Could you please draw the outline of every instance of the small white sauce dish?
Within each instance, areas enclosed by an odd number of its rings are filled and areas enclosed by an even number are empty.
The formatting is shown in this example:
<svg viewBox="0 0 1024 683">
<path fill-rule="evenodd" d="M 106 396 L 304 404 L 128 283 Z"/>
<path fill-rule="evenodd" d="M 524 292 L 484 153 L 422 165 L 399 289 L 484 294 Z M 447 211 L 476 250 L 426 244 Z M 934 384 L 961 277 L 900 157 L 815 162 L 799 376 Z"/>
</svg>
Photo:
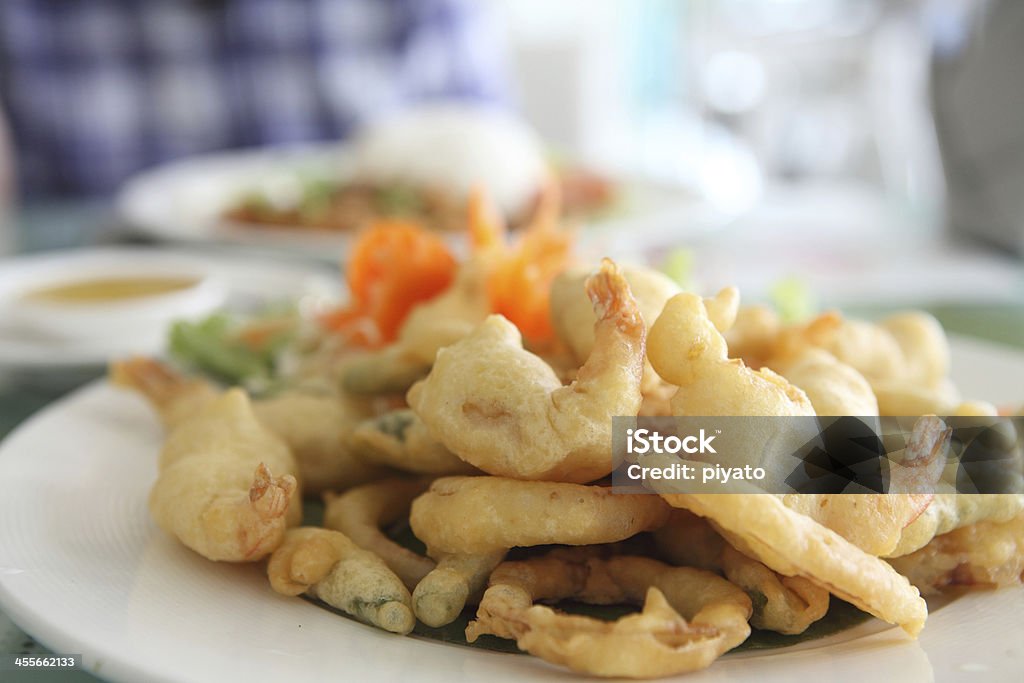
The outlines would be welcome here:
<svg viewBox="0 0 1024 683">
<path fill-rule="evenodd" d="M 0 263 L 0 314 L 6 323 L 34 333 L 69 342 L 95 343 L 100 340 L 116 338 L 136 340 L 148 346 L 165 334 L 168 327 L 174 320 L 203 316 L 222 306 L 227 290 L 209 267 L 180 255 L 142 249 L 71 252 L 59 257 L 39 258 L 34 264 L 31 257 L 21 260 L 18 268 L 5 268 Z"/>
</svg>

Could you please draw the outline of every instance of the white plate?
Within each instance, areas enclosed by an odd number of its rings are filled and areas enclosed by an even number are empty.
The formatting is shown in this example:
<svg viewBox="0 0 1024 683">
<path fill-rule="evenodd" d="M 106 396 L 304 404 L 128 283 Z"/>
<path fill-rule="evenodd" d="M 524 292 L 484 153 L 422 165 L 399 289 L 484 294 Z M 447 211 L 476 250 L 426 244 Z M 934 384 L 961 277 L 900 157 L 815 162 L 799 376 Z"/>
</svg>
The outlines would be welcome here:
<svg viewBox="0 0 1024 683">
<path fill-rule="evenodd" d="M 115 200 L 120 220 L 139 233 L 165 241 L 228 244 L 279 249 L 306 256 L 335 260 L 351 243 L 349 233 L 302 228 L 250 226 L 222 221 L 220 215 L 243 194 L 256 188 L 271 189 L 294 184 L 297 170 L 318 177 L 344 177 L 351 172 L 351 154 L 343 144 L 321 144 L 223 152 L 182 159 L 139 174 L 127 182 Z M 722 226 L 734 217 L 682 187 L 633 178 L 616 179 L 625 192 L 621 208 L 604 218 L 591 221 L 581 235 L 584 242 L 597 242 L 602 250 L 629 248 L 633 254 L 655 245 L 679 242 Z"/>
<path fill-rule="evenodd" d="M 88 669 L 115 681 L 244 681 L 252 683 L 288 680 L 437 681 L 581 680 L 532 657 L 494 653 L 390 635 L 330 613 L 302 600 L 274 595 L 260 567 L 211 563 L 182 548 L 155 528 L 146 511 L 147 491 L 154 477 L 161 432 L 152 414 L 136 397 L 97 383 L 50 407 L 14 433 L 0 448 L 0 606 L 26 631 L 59 654 L 83 654 Z M 1024 666 L 1024 588 L 970 594 L 932 613 L 919 641 L 873 621 L 832 637 L 791 649 L 730 655 L 687 681 L 912 681 L 957 680 L 1019 680 Z M 1024 374 L 1024 354 L 1006 350 L 990 387 L 997 401 L 1019 396 Z M 976 368 L 963 361 L 956 344 L 957 378 L 971 394 Z"/>
<path fill-rule="evenodd" d="M 180 250 L 111 247 L 47 253 L 5 260 L 0 265 L 5 283 L 28 279 L 41 270 L 54 273 L 81 263 L 83 259 L 130 262 L 159 255 L 167 255 L 177 261 L 193 263 L 215 276 L 227 291 L 226 308 L 230 310 L 251 310 L 263 304 L 285 301 L 294 302 L 306 296 L 337 296 L 341 288 L 341 275 L 330 275 L 326 269 L 282 263 L 280 259 L 275 261 L 224 255 L 214 256 Z M 85 368 L 103 365 L 112 357 L 138 353 L 157 353 L 163 349 L 166 333 L 125 336 L 114 335 L 86 340 L 75 340 L 43 334 L 0 316 L 0 369 L 28 370 Z"/>
</svg>

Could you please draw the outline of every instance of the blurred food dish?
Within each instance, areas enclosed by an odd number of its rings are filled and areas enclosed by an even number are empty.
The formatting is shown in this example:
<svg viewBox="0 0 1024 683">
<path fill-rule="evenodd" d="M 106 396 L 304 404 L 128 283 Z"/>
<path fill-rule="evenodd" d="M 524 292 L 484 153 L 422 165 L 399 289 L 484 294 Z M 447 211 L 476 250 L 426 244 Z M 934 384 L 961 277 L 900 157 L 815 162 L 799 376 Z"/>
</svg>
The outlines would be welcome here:
<svg viewBox="0 0 1024 683">
<path fill-rule="evenodd" d="M 113 252 L 84 251 L 69 253 L 60 257 L 36 260 L 29 266 L 8 270 L 0 281 L 0 305 L 8 322 L 29 332 L 71 342 L 94 341 L 115 336 L 126 338 L 157 338 L 174 319 L 207 314 L 224 302 L 223 286 L 207 267 L 180 257 L 149 252 L 133 254 L 130 260 Z"/>
<path fill-rule="evenodd" d="M 336 280 L 306 267 L 225 256 L 202 256 L 180 251 L 160 251 L 120 247 L 57 252 L 6 260 L 0 278 L 0 368 L 23 369 L 53 369 L 101 366 L 113 356 L 129 353 L 156 353 L 162 351 L 171 321 L 203 317 L 216 309 L 249 310 L 276 301 L 298 301 L 311 296 L 334 296 L 337 292 Z"/>
<path fill-rule="evenodd" d="M 687 187 L 605 173 L 568 159 L 552 160 L 531 130 L 515 119 L 496 112 L 439 107 L 419 110 L 373 127 L 349 144 L 332 143 L 227 152 L 184 159 L 140 174 L 126 184 L 116 202 L 123 223 L 142 234 L 162 240 L 224 243 L 273 247 L 334 260 L 350 243 L 351 234 L 378 218 L 412 219 L 444 233 L 459 233 L 466 227 L 463 207 L 471 189 L 478 185 L 492 196 L 512 229 L 523 226 L 536 209 L 545 191 L 558 194 L 564 217 L 584 225 L 589 236 L 621 231 L 646 242 L 676 240 L 724 223 L 729 217 Z"/>
</svg>

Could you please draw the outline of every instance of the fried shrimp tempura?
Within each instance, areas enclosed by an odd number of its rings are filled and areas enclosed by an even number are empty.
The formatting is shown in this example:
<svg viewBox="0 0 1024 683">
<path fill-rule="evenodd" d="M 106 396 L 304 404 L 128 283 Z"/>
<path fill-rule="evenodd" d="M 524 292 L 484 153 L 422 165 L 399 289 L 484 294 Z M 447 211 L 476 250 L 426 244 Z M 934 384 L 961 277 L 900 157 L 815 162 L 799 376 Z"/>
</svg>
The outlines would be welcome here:
<svg viewBox="0 0 1024 683">
<path fill-rule="evenodd" d="M 723 331 L 731 357 L 742 359 L 747 365 L 757 368 L 764 366 L 768 358 L 776 353 L 776 346 L 783 328 L 781 320 L 775 310 L 766 306 L 755 305 L 739 307 L 733 326 Z"/>
<path fill-rule="evenodd" d="M 884 621 L 900 625 L 912 637 L 919 633 L 927 617 L 927 607 L 916 588 L 884 561 L 867 554 L 839 535 L 809 518 L 789 509 L 776 497 L 763 494 L 746 495 L 722 494 L 665 494 L 664 498 L 673 506 L 686 509 L 710 520 L 718 531 L 737 549 L 784 576 L 801 576 Z"/>
<path fill-rule="evenodd" d="M 267 399 L 258 399 L 253 402 L 253 409 L 260 422 L 289 445 L 295 455 L 301 475 L 304 491 L 308 494 L 340 490 L 384 477 L 392 473 L 387 467 L 362 460 L 350 445 L 352 432 L 362 416 L 359 410 L 343 397 L 327 394 L 316 394 L 293 390 L 288 390 Z"/>
<path fill-rule="evenodd" d="M 785 357 L 776 357 L 766 364 L 791 383 L 805 392 L 816 414 L 823 416 L 877 416 L 879 412 L 878 402 L 869 382 L 853 367 L 841 362 L 823 349 L 807 348 L 792 353 Z"/>
<path fill-rule="evenodd" d="M 820 315 L 803 325 L 784 332 L 780 344 L 784 352 L 795 347 L 810 346 L 825 349 L 842 362 L 852 366 L 874 384 L 887 381 L 898 381 L 916 385 L 929 385 L 945 377 L 948 373 L 950 356 L 948 342 L 941 326 L 935 318 L 923 312 L 910 312 L 893 315 L 876 323 L 845 318 L 834 310 Z"/>
<path fill-rule="evenodd" d="M 387 475 L 390 470 L 377 465 L 363 462 L 353 454 L 348 444 L 351 431 L 362 417 L 354 407 L 340 397 L 296 391 L 287 391 L 269 399 L 252 401 L 252 409 L 260 423 L 285 442 L 295 456 L 304 491 L 309 494 L 327 490 L 339 490 Z M 218 388 L 204 379 L 186 376 L 152 358 L 139 357 L 111 364 L 110 377 L 115 384 L 139 392 L 157 411 L 166 429 L 170 429 L 180 422 L 205 411 L 209 403 L 218 396 Z"/>
<path fill-rule="evenodd" d="M 429 554 L 436 558 L 446 554 L 482 554 L 516 547 L 550 544 L 585 545 L 616 542 L 661 526 L 668 519 L 670 508 L 657 496 L 642 494 L 616 494 L 610 488 L 566 483 L 522 481 L 497 477 L 449 477 L 435 480 L 428 491 L 413 502 L 409 521 L 416 536 L 427 545 Z"/>
<path fill-rule="evenodd" d="M 594 330 L 595 316 L 594 309 L 585 292 L 585 282 L 590 274 L 588 270 L 573 268 L 559 275 L 551 285 L 551 317 L 556 332 L 560 340 L 568 346 L 574 357 L 577 365 L 585 362 L 592 352 L 595 340 Z M 623 274 L 629 285 L 641 315 L 647 326 L 657 319 L 668 299 L 682 290 L 672 279 L 658 271 L 648 268 L 624 267 Z M 643 387 L 645 394 L 657 390 L 661 381 L 645 359 Z"/>
<path fill-rule="evenodd" d="M 930 508 L 938 490 L 950 485 L 944 479 L 951 433 L 944 422 L 936 416 L 924 416 L 916 420 L 908 442 L 898 460 L 895 452 L 889 464 L 889 493 L 852 495 L 836 494 L 785 494 L 780 498 L 787 507 L 812 519 L 838 534 L 869 554 L 882 557 L 892 556 L 900 546 L 909 542 L 923 527 L 915 524 Z"/>
<path fill-rule="evenodd" d="M 574 382 L 565 387 L 548 364 L 523 348 L 520 332 L 502 316 L 491 316 L 465 339 L 440 351 L 430 375 L 411 389 L 408 395 L 409 404 L 435 437 L 459 457 L 490 474 L 536 480 L 588 482 L 606 475 L 615 467 L 609 449 L 613 416 L 635 416 L 640 408 L 645 329 L 627 283 L 614 263 L 606 259 L 599 272 L 587 281 L 587 291 L 598 317 L 593 350 Z"/>
<path fill-rule="evenodd" d="M 241 562 L 259 560 L 280 545 L 287 526 L 298 523 L 301 513 L 295 463 L 287 447 L 257 422 L 244 391 L 233 389 L 206 403 L 201 413 L 178 421 L 168 436 L 158 462 L 159 474 L 150 494 L 149 507 L 153 518 L 161 528 L 201 555 L 212 560 Z"/>
<path fill-rule="evenodd" d="M 721 330 L 727 330 L 735 319 L 738 303 L 738 292 L 728 287 L 711 299 L 704 299 L 692 293 L 681 293 L 669 300 L 662 313 L 652 326 L 648 342 L 648 356 L 655 370 L 667 381 L 679 387 L 670 402 L 674 414 L 714 416 L 727 415 L 815 415 L 814 410 L 806 394 L 779 375 L 766 368 L 756 371 L 746 366 L 742 360 L 729 358 L 727 345 Z"/>
<path fill-rule="evenodd" d="M 995 408 L 983 402 L 972 401 L 962 402 L 956 387 L 949 381 L 950 354 L 948 341 L 942 327 L 934 317 L 922 312 L 908 312 L 892 315 L 876 323 L 845 318 L 837 312 L 831 311 L 820 315 L 803 325 L 784 330 L 776 346 L 776 355 L 785 356 L 811 348 L 822 349 L 832 354 L 840 362 L 853 368 L 867 379 L 877 400 L 880 414 L 894 416 L 935 414 L 942 415 L 996 415 Z"/>
<path fill-rule="evenodd" d="M 433 561 L 397 544 L 381 532 L 381 527 L 392 524 L 407 515 L 412 501 L 427 488 L 430 480 L 389 478 L 354 487 L 339 495 L 330 493 L 324 495 L 325 506 L 323 522 L 324 527 L 342 532 L 357 545 L 378 555 L 397 576 L 412 590 L 436 565 Z"/>
<path fill-rule="evenodd" d="M 415 624 L 410 602 L 410 594 L 401 581 L 374 553 L 359 547 L 340 532 L 320 528 L 304 527 L 288 531 L 283 543 L 272 555 L 267 567 L 268 579 L 276 592 L 291 596 L 306 593 L 367 623 L 397 634 L 409 634 Z"/>
<path fill-rule="evenodd" d="M 731 546 L 702 519 L 685 510 L 675 509 L 669 524 L 655 531 L 654 535 L 659 549 L 672 563 L 716 571 L 741 588 L 751 597 L 753 605 L 751 624 L 760 629 L 786 634 L 801 634 L 813 623 L 824 617 L 829 607 L 829 591 L 801 577 L 781 576 L 761 563 L 744 555 Z"/>
<path fill-rule="evenodd" d="M 479 554 L 443 554 L 438 557 L 437 566 L 417 584 L 412 595 L 414 611 L 418 619 L 428 626 L 439 627 L 451 623 L 459 616 L 466 605 L 478 602 L 491 572 L 505 558 L 506 550 L 498 550 Z"/>
<path fill-rule="evenodd" d="M 494 571 L 477 613 L 477 619 L 467 627 L 466 636 L 471 643 L 484 633 L 515 639 L 520 649 L 578 672 L 605 677 L 653 678 L 702 669 L 749 637 L 750 598 L 739 588 L 711 572 L 685 567 L 672 567 L 649 558 L 632 556 L 603 558 L 555 551 L 544 557 L 518 562 L 505 562 Z M 565 599 L 601 604 L 643 604 L 643 610 L 611 622 L 560 613 L 535 601 L 556 601 Z"/>
<path fill-rule="evenodd" d="M 953 586 L 973 586 L 980 585 L 992 587 L 1018 585 L 1024 581 L 1024 513 L 1006 521 L 985 521 L 963 527 L 937 537 L 924 547 L 909 555 L 890 559 L 890 563 L 925 594 L 932 594 Z"/>
<path fill-rule="evenodd" d="M 966 526 L 986 521 L 997 523 L 1006 522 L 1024 513 L 1024 494 L 983 494 L 936 494 L 930 504 L 909 524 L 904 528 L 895 546 L 882 555 L 886 557 L 901 557 L 923 548 L 934 538 Z"/>
</svg>

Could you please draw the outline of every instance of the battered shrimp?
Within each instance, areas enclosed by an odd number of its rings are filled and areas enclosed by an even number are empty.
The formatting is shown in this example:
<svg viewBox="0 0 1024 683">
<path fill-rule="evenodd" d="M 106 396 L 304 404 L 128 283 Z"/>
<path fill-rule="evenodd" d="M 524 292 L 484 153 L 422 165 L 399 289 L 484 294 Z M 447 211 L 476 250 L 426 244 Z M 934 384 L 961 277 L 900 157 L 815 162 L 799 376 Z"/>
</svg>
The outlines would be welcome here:
<svg viewBox="0 0 1024 683">
<path fill-rule="evenodd" d="M 575 267 L 563 273 L 554 280 L 551 289 L 551 318 L 559 339 L 570 348 L 578 365 L 585 362 L 592 352 L 595 339 L 594 329 L 595 317 L 593 306 L 587 297 L 584 284 L 590 272 Z M 658 271 L 647 268 L 623 267 L 623 274 L 630 287 L 646 326 L 658 318 L 667 301 L 682 290 L 673 280 Z M 643 388 L 645 395 L 655 391 L 662 385 L 660 378 L 645 359 Z"/>
<path fill-rule="evenodd" d="M 914 385 L 903 381 L 876 381 L 873 385 L 881 416 L 911 416 L 931 414 L 957 416 L 998 416 L 998 409 L 988 402 L 973 400 L 963 401 L 955 386 L 947 379 L 933 384 Z"/>
<path fill-rule="evenodd" d="M 429 376 L 409 390 L 409 404 L 435 437 L 456 455 L 488 473 L 524 479 L 578 482 L 591 481 L 610 473 L 614 465 L 610 452 L 612 416 L 635 416 L 640 408 L 645 329 L 628 284 L 615 264 L 606 259 L 599 272 L 587 281 L 587 291 L 598 314 L 594 349 L 573 383 L 564 387 L 551 367 L 535 355 L 524 350 L 520 332 L 502 316 L 491 316 L 464 340 L 441 351 Z"/>
<path fill-rule="evenodd" d="M 841 362 L 825 350 L 814 348 L 804 348 L 785 357 L 774 358 L 767 365 L 806 393 L 816 414 L 826 416 L 878 416 L 879 405 L 870 385 L 863 375 L 851 366 Z"/>
<path fill-rule="evenodd" d="M 287 526 L 297 524 L 301 515 L 295 463 L 287 446 L 259 424 L 243 391 L 235 389 L 206 402 L 201 412 L 180 420 L 169 434 L 158 461 L 159 474 L 150 494 L 149 507 L 154 520 L 165 531 L 201 555 L 212 560 L 241 562 L 261 559 L 281 544 Z"/>
<path fill-rule="evenodd" d="M 363 415 L 351 401 L 330 394 L 310 394 L 293 390 L 268 399 L 252 401 L 252 410 L 261 424 L 286 443 L 295 456 L 305 492 L 315 493 L 327 490 L 339 490 L 385 476 L 390 470 L 361 460 L 352 452 L 349 444 L 351 433 Z M 114 383 L 134 390 L 143 395 L 157 411 L 166 429 L 171 429 L 185 419 L 204 413 L 211 401 L 219 395 L 216 387 L 204 379 L 185 376 L 155 359 L 140 357 L 112 364 L 110 374 Z"/>
<path fill-rule="evenodd" d="M 766 306 L 746 306 L 739 309 L 734 323 L 724 334 L 727 342 L 730 357 L 743 359 L 745 363 L 753 367 L 761 367 L 766 364 L 766 360 L 774 354 L 782 328 L 782 323 L 778 315 L 773 309 Z"/>
<path fill-rule="evenodd" d="M 308 494 L 315 494 L 325 491 L 339 491 L 387 476 L 392 472 L 387 468 L 361 459 L 351 443 L 352 434 L 364 414 L 354 402 L 342 396 L 307 393 L 291 389 L 271 398 L 253 401 L 253 409 L 260 422 L 287 443 L 295 455 L 302 478 L 304 491 Z"/>
<path fill-rule="evenodd" d="M 909 312 L 891 316 L 877 323 L 844 318 L 835 311 L 822 314 L 805 325 L 785 332 L 780 342 L 783 352 L 798 346 L 813 346 L 827 350 L 839 360 L 855 368 L 873 384 L 880 382 L 901 382 L 913 385 L 932 385 L 944 378 L 949 370 L 949 351 L 948 342 L 940 325 L 933 317 L 921 312 Z"/>
<path fill-rule="evenodd" d="M 815 415 L 810 401 L 804 392 L 767 368 L 756 371 L 746 366 L 742 360 L 729 358 L 726 342 L 720 330 L 727 329 L 735 319 L 739 296 L 734 288 L 727 288 L 711 299 L 704 299 L 692 293 L 680 293 L 668 301 L 660 317 L 652 326 L 648 346 L 648 356 L 654 368 L 663 378 L 680 388 L 669 403 L 676 415 L 726 416 Z"/>
<path fill-rule="evenodd" d="M 978 585 L 990 587 L 1016 585 L 1024 582 L 1024 515 L 1019 515 L 1006 522 L 984 521 L 963 527 L 935 538 L 926 546 L 907 556 L 889 559 L 890 563 L 925 594 L 933 594 L 951 586 Z"/>
<path fill-rule="evenodd" d="M 493 572 L 474 621 L 466 628 L 466 639 L 473 643 L 482 633 L 515 639 L 519 648 L 572 670 L 604 677 L 653 678 L 703 669 L 750 636 L 751 600 L 740 588 L 712 573 L 686 567 L 671 567 L 652 559 L 637 556 L 591 557 L 585 552 L 556 550 L 545 556 L 501 564 Z M 598 604 L 642 603 L 642 611 L 611 622 L 557 612 L 534 601 L 552 602 L 565 599 Z"/>
<path fill-rule="evenodd" d="M 800 576 L 790 577 L 779 575 L 761 563 L 744 555 L 731 546 L 704 520 L 684 510 L 675 509 L 669 523 L 654 532 L 654 537 L 659 549 L 672 563 L 720 572 L 731 582 L 741 588 L 751 597 L 753 604 L 752 626 L 785 634 L 800 634 L 812 624 L 825 616 L 829 605 L 829 592 Z"/>
<path fill-rule="evenodd" d="M 780 345 L 783 354 L 790 353 L 796 348 L 816 347 L 829 351 L 841 362 L 853 367 L 867 379 L 876 397 L 880 415 L 995 415 L 994 408 L 982 402 L 963 402 L 948 377 L 950 352 L 948 342 L 940 324 L 930 315 L 920 312 L 907 312 L 890 316 L 877 323 L 845 319 L 837 313 L 829 311 L 804 326 L 784 332 Z"/>
</svg>

